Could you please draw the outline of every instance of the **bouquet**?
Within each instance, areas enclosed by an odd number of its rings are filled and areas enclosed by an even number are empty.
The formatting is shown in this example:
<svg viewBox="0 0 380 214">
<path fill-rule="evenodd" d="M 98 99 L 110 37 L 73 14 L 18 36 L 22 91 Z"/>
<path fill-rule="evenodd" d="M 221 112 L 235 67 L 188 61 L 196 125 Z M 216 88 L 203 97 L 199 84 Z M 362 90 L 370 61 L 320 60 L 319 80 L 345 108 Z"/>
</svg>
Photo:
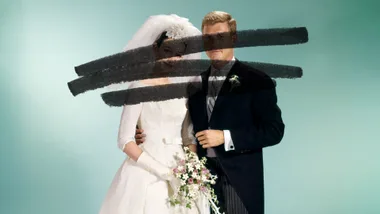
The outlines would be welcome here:
<svg viewBox="0 0 380 214">
<path fill-rule="evenodd" d="M 212 208 L 216 214 L 220 214 L 219 209 L 216 205 L 218 202 L 217 198 L 211 185 L 215 184 L 217 177 L 216 175 L 212 175 L 209 170 L 205 167 L 206 157 L 199 160 L 198 156 L 187 147 L 184 147 L 185 154 L 185 158 L 183 159 L 176 155 L 176 160 L 178 165 L 173 169 L 174 176 L 180 180 L 180 185 L 178 191 L 173 194 L 170 198 L 170 202 L 172 206 L 178 205 L 182 205 L 190 209 L 200 195 L 200 194 L 204 194 L 210 203 Z"/>
</svg>

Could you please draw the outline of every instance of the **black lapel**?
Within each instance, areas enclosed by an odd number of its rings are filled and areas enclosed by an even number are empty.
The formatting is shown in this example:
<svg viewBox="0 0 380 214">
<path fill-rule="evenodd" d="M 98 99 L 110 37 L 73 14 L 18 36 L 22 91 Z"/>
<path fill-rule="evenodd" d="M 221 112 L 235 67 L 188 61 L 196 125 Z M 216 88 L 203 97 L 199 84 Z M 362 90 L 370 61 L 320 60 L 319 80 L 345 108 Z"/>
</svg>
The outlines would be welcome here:
<svg viewBox="0 0 380 214">
<path fill-rule="evenodd" d="M 208 92 L 208 80 L 210 75 L 211 69 L 211 68 L 210 66 L 207 70 L 201 73 L 202 83 L 202 89 L 204 93 L 205 98 Z"/>
<path fill-rule="evenodd" d="M 211 68 L 210 66 L 207 70 L 201 73 L 202 85 L 202 93 L 200 98 L 201 100 L 201 107 L 199 107 L 203 109 L 203 111 L 206 124 L 208 124 L 208 118 L 207 107 L 207 103 L 208 85 L 208 81 L 211 70 Z"/>
</svg>

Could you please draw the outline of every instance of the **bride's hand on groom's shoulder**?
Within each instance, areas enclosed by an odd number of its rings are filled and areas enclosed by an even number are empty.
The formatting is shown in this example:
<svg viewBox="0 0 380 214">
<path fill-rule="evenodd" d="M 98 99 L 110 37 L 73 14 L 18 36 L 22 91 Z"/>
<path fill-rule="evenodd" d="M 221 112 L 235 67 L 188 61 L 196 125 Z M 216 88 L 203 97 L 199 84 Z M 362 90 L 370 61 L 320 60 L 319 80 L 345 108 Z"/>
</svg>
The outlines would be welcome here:
<svg viewBox="0 0 380 214">
<path fill-rule="evenodd" d="M 138 145 L 144 142 L 145 140 L 145 136 L 146 136 L 143 132 L 145 131 L 142 129 L 136 128 L 135 135 L 136 144 Z"/>
<path fill-rule="evenodd" d="M 224 132 L 220 130 L 202 130 L 204 131 L 197 132 L 196 135 L 195 135 L 199 142 L 202 146 L 203 148 L 207 148 L 216 147 L 222 144 L 224 144 Z"/>
</svg>

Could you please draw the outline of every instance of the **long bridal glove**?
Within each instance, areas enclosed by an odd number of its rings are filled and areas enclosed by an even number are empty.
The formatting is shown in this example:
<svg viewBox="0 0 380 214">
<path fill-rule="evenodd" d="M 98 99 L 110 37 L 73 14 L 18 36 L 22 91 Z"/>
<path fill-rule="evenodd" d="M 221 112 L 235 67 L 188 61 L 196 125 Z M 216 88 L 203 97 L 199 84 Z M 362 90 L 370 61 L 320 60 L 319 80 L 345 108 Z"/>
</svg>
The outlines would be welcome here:
<svg viewBox="0 0 380 214">
<path fill-rule="evenodd" d="M 153 159 L 150 155 L 143 151 L 136 162 L 139 165 L 148 171 L 154 174 L 164 180 L 168 181 L 170 185 L 174 192 L 178 192 L 178 188 L 180 187 L 180 180 L 174 176 L 173 171 L 169 168 L 165 166 Z"/>
<path fill-rule="evenodd" d="M 197 209 L 198 207 L 199 214 L 210 214 L 210 204 L 206 196 L 206 195 L 201 192 L 200 193 L 200 194 L 198 198 L 195 203 L 196 203 Z"/>
</svg>

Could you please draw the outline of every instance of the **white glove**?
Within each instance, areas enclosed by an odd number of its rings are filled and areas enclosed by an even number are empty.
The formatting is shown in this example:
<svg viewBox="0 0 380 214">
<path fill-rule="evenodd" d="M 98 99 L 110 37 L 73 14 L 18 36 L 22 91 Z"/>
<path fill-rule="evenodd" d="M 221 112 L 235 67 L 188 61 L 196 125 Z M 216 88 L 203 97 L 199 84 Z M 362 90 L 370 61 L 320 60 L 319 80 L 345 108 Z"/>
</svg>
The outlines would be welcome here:
<svg viewBox="0 0 380 214">
<path fill-rule="evenodd" d="M 163 165 L 152 158 L 148 153 L 144 152 L 143 151 L 136 162 L 139 165 L 148 171 L 154 174 L 160 178 L 169 182 L 169 184 L 172 188 L 174 192 L 177 192 L 179 187 L 180 187 L 180 183 L 179 179 L 174 176 L 174 174 L 171 169 Z"/>
<path fill-rule="evenodd" d="M 195 203 L 196 203 L 196 205 L 198 209 L 199 214 L 210 214 L 210 204 L 206 196 L 201 192 L 200 193 L 200 194 L 198 198 Z"/>
<path fill-rule="evenodd" d="M 169 184 L 175 193 L 178 193 L 180 186 L 181 188 L 181 183 L 180 179 L 173 176 L 173 177 L 169 182 Z"/>
</svg>

